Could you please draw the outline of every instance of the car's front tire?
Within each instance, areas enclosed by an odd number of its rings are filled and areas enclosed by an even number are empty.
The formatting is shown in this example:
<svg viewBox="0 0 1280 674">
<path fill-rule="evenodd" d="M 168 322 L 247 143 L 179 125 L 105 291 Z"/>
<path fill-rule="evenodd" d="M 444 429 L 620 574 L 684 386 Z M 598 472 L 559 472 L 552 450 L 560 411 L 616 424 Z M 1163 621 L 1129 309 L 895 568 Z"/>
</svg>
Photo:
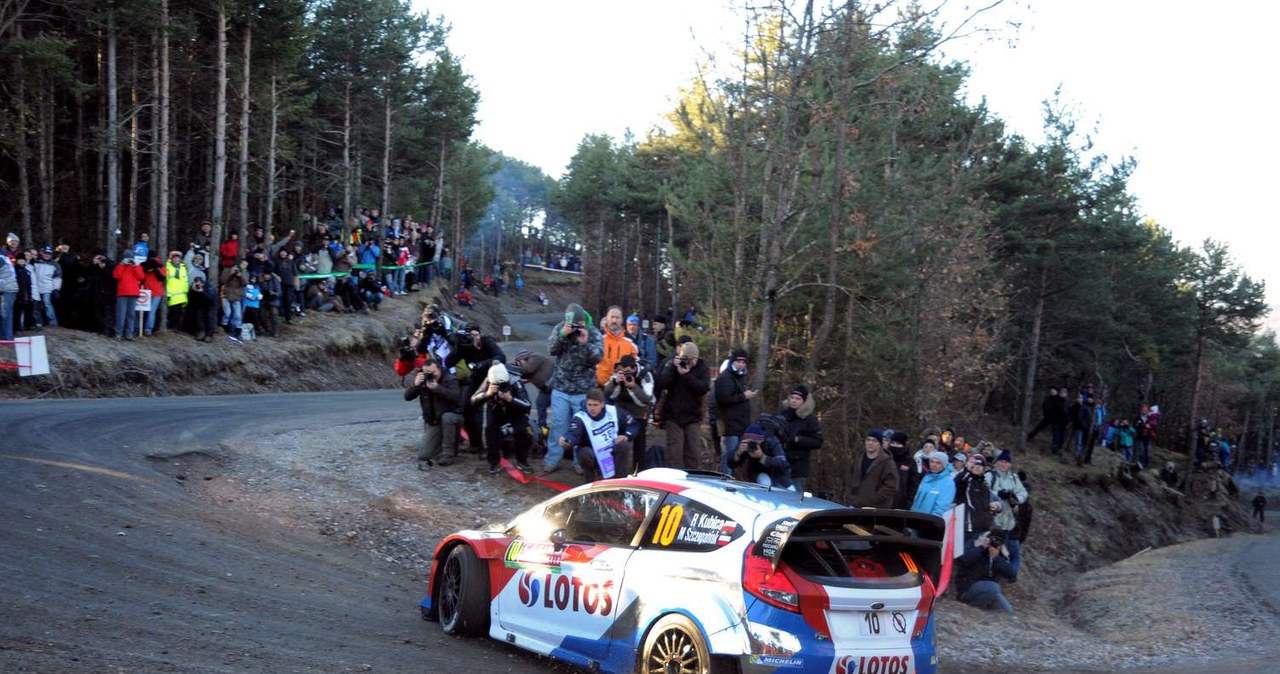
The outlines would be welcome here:
<svg viewBox="0 0 1280 674">
<path fill-rule="evenodd" d="M 641 659 L 637 670 L 638 674 L 712 674 L 712 661 L 709 651 L 698 627 L 684 615 L 670 614 L 657 621 L 647 635 L 643 646 Z"/>
<path fill-rule="evenodd" d="M 459 545 L 452 550 L 447 558 L 437 587 L 435 601 L 443 631 L 449 634 L 459 636 L 479 636 L 488 632 L 489 612 L 489 577 L 484 563 L 476 555 L 474 550 L 468 545 Z"/>
</svg>

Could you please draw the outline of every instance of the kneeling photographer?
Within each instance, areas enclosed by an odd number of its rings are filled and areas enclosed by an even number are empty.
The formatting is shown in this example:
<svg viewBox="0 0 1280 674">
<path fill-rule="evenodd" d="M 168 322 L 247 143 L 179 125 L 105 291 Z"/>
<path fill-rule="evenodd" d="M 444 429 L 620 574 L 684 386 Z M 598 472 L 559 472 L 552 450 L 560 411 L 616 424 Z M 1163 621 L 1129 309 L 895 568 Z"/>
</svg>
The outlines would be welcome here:
<svg viewBox="0 0 1280 674">
<path fill-rule="evenodd" d="M 603 391 L 607 401 L 642 422 L 637 433 L 633 438 L 633 444 L 636 449 L 632 452 L 634 461 L 637 462 L 642 458 L 646 444 L 646 428 L 647 424 L 643 423 L 648 417 L 649 406 L 653 403 L 653 375 L 647 369 L 641 370 L 639 364 L 634 356 L 628 354 L 622 356 L 615 367 L 613 375 L 604 384 Z M 630 472 L 634 466 L 619 466 L 619 472 Z"/>
<path fill-rule="evenodd" d="M 532 406 L 522 382 L 511 374 L 503 362 L 493 362 L 488 368 L 481 385 L 470 399 L 471 407 L 479 424 L 480 436 L 488 462 L 490 475 L 498 475 L 500 459 L 505 453 L 510 458 L 505 446 L 507 439 L 514 441 L 515 462 L 519 469 L 527 473 L 532 471 L 528 463 L 532 440 L 529 427 L 528 416 Z"/>
<path fill-rule="evenodd" d="M 453 323 L 449 316 L 438 305 L 432 304 L 424 307 L 419 326 L 412 331 L 409 336 L 401 338 L 399 345 L 399 352 L 395 367 L 397 375 L 404 376 L 411 370 L 421 364 L 426 355 L 430 355 L 443 364 L 456 347 L 453 331 Z"/>
<path fill-rule="evenodd" d="M 462 421 L 462 396 L 459 382 L 451 373 L 442 369 L 438 361 L 428 356 L 419 366 L 410 372 L 404 394 L 406 401 L 419 400 L 424 424 L 423 442 L 418 455 L 418 470 L 428 470 L 437 463 L 442 466 L 450 465 L 456 457 L 458 434 Z"/>
<path fill-rule="evenodd" d="M 977 545 L 969 548 L 956 560 L 955 575 L 954 579 L 957 595 L 962 602 L 987 610 L 1000 610 L 1007 613 L 1013 613 L 1012 605 L 1002 593 L 1001 579 L 1016 583 L 1016 575 L 1008 558 L 1005 546 L 1007 534 L 1004 530 L 995 529 L 977 539 Z"/>
</svg>

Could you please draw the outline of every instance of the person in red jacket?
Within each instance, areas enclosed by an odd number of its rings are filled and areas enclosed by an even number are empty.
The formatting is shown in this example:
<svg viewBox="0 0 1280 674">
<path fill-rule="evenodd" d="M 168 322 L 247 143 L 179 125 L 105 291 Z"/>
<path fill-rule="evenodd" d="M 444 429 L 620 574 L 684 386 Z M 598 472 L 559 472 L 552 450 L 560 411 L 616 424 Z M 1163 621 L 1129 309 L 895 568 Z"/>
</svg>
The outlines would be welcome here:
<svg viewBox="0 0 1280 674">
<path fill-rule="evenodd" d="M 165 293 L 165 287 L 166 271 L 164 265 L 154 258 L 150 258 L 142 263 L 141 267 L 144 273 L 143 282 L 143 287 L 150 291 L 150 310 L 145 317 L 144 326 L 144 336 L 151 336 L 155 328 L 157 315 Z"/>
<path fill-rule="evenodd" d="M 222 243 L 219 249 L 220 259 L 220 267 L 225 268 L 230 268 L 236 264 L 239 256 L 239 241 L 237 232 L 230 232 L 228 240 Z"/>
<path fill-rule="evenodd" d="M 126 256 L 114 267 L 113 276 L 117 281 L 116 302 L 116 309 L 114 333 L 115 338 L 131 341 L 135 339 L 133 335 L 137 328 L 135 306 L 145 274 L 141 267 L 136 264 L 131 256 Z"/>
</svg>

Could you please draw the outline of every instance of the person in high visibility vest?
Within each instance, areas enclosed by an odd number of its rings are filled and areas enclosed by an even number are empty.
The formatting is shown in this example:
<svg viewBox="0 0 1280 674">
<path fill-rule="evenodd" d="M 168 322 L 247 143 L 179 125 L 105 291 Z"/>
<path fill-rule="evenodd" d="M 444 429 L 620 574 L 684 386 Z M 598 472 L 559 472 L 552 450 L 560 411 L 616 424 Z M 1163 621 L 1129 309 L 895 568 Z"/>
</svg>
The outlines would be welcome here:
<svg viewBox="0 0 1280 674">
<path fill-rule="evenodd" d="M 170 251 L 166 265 L 165 293 L 167 298 L 168 306 L 167 328 L 172 331 L 178 331 L 182 329 L 190 284 L 188 271 L 183 259 L 183 254 L 178 251 Z"/>
</svg>

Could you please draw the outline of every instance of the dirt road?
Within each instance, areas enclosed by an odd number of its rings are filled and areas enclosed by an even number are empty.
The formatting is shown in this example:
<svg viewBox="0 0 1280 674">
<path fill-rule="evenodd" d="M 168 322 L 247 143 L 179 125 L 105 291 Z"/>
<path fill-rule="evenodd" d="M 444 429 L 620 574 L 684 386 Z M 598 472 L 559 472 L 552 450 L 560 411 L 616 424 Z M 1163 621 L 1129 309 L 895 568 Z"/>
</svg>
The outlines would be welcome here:
<svg viewBox="0 0 1280 674">
<path fill-rule="evenodd" d="M 547 494 L 487 475 L 480 461 L 471 459 L 424 474 L 413 469 L 413 448 L 419 429 L 416 409 L 394 390 L 341 393 L 6 403 L 0 414 L 0 672 L 97 672 L 564 672 L 563 666 L 489 641 L 452 639 L 419 619 L 416 606 L 423 589 L 424 557 L 443 531 L 506 517 Z M 1078 606 L 1093 607 L 1091 628 L 1109 634 L 1106 641 L 1065 623 L 1023 625 L 1025 616 L 986 614 L 949 602 L 940 609 L 942 621 L 970 637 L 941 644 L 945 672 L 1108 671 L 1160 661 L 1161 671 L 1247 674 L 1276 671 L 1263 649 L 1235 649 L 1228 644 L 1266 641 L 1278 632 L 1280 538 L 1273 535 L 1202 541 L 1148 554 L 1086 575 L 1078 585 Z M 1006 645 L 996 657 L 991 644 Z"/>
<path fill-rule="evenodd" d="M 412 413 L 395 391 L 4 404 L 0 422 L 0 598 L 0 672 L 361 672 L 460 671 L 547 672 L 549 663 L 485 641 L 448 639 L 421 621 L 415 604 L 424 589 L 421 576 L 314 532 L 276 524 L 268 512 L 255 517 L 245 504 L 216 505 L 190 495 L 190 483 L 221 480 L 217 459 L 183 452 L 213 447 L 255 430 L 365 420 L 375 408 L 409 419 Z M 182 454 L 180 460 L 147 459 Z M 162 463 L 170 475 L 152 468 Z"/>
</svg>

